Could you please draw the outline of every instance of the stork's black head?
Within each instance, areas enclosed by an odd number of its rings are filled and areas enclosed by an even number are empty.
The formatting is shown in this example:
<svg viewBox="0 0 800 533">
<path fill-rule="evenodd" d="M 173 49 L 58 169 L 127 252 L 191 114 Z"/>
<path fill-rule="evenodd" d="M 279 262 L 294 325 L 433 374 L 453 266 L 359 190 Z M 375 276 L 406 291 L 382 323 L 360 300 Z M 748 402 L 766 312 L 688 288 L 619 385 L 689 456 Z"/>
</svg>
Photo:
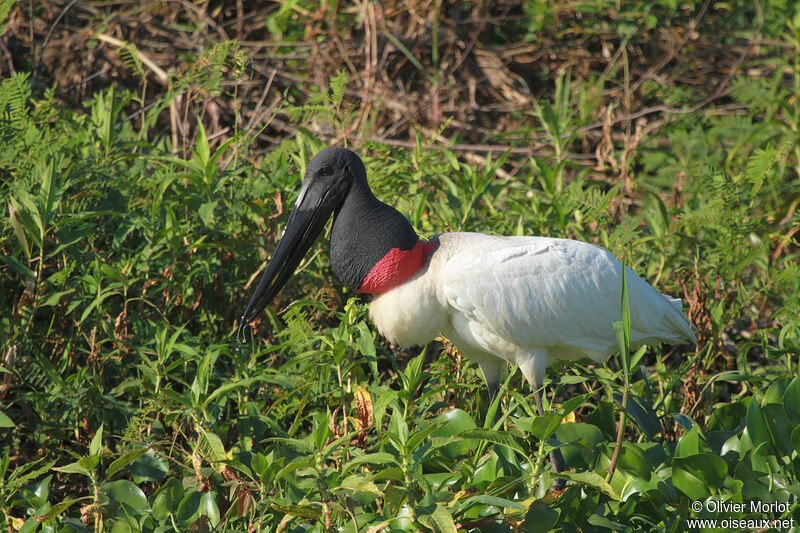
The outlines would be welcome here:
<svg viewBox="0 0 800 533">
<path fill-rule="evenodd" d="M 339 208 L 356 182 L 367 186 L 366 170 L 360 158 L 353 152 L 344 148 L 332 147 L 323 150 L 315 156 L 309 164 L 293 211 L 290 216 L 281 239 L 242 317 L 242 323 L 246 324 L 253 320 L 272 300 L 287 281 L 320 233 L 333 212 Z"/>
<path fill-rule="evenodd" d="M 430 250 L 423 247 L 413 228 L 403 215 L 393 208 L 377 200 L 372 193 L 367 182 L 366 171 L 361 159 L 352 151 L 342 148 L 327 148 L 314 157 L 309 164 L 293 211 L 289 217 L 284 233 L 242 317 L 243 326 L 253 320 L 273 299 L 285 284 L 333 214 L 334 218 L 330 250 L 333 270 L 342 282 L 353 290 L 375 294 L 384 292 L 406 281 L 420 269 Z"/>
</svg>

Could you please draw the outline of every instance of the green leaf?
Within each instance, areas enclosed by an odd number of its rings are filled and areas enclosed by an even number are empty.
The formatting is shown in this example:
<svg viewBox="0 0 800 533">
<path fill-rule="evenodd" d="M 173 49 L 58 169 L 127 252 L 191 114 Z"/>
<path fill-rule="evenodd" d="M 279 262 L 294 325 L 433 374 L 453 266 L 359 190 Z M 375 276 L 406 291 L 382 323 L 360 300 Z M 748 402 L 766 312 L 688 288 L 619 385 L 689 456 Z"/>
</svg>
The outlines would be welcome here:
<svg viewBox="0 0 800 533">
<path fill-rule="evenodd" d="M 110 478 L 120 470 L 131 464 L 142 455 L 148 451 L 148 447 L 131 451 L 124 454 L 112 462 L 106 471 L 106 477 Z"/>
<path fill-rule="evenodd" d="M 78 462 L 74 462 L 67 465 L 59 467 L 54 467 L 53 470 L 64 473 L 73 474 L 79 474 L 88 476 L 90 475 L 90 471 Z"/>
<path fill-rule="evenodd" d="M 537 416 L 532 418 L 529 431 L 540 440 L 546 440 L 558 429 L 563 419 L 562 415 L 560 413 L 550 412 L 551 413 L 546 413 L 542 416 Z M 521 422 L 526 419 L 520 419 Z"/>
<path fill-rule="evenodd" d="M 520 531 L 540 532 L 550 531 L 555 525 L 558 519 L 559 513 L 542 500 L 537 500 L 533 502 L 525 515 L 525 520 Z"/>
<path fill-rule="evenodd" d="M 23 227 L 17 216 L 17 210 L 10 201 L 8 205 L 10 221 L 17 239 L 24 251 L 26 257 L 30 262 L 31 253 Z"/>
<path fill-rule="evenodd" d="M 410 435 L 406 444 L 406 453 L 413 453 L 416 449 L 420 447 L 422 443 L 443 424 L 445 423 L 440 421 L 440 422 L 432 424 L 426 428 L 417 431 Z"/>
<path fill-rule="evenodd" d="M 786 414 L 791 421 L 792 425 L 796 426 L 800 425 L 800 377 L 795 377 L 788 385 L 783 396 L 783 404 Z"/>
<path fill-rule="evenodd" d="M 111 500 L 127 506 L 140 513 L 150 510 L 150 506 L 142 490 L 132 482 L 127 480 L 117 480 L 119 481 L 108 482 L 101 485 L 100 490 Z"/>
<path fill-rule="evenodd" d="M 524 455 L 527 455 L 527 451 L 516 438 L 509 434 L 504 432 L 500 432 L 490 429 L 478 428 L 461 432 L 458 436 L 463 438 L 483 440 L 507 447 L 519 452 Z"/>
<path fill-rule="evenodd" d="M 376 453 L 368 454 L 357 456 L 345 463 L 342 469 L 342 473 L 346 473 L 355 468 L 364 464 L 385 465 L 399 466 L 399 463 L 395 456 L 391 454 L 383 452 Z"/>
<path fill-rule="evenodd" d="M 700 437 L 699 431 L 696 425 L 694 425 L 691 430 L 685 432 L 678 442 L 675 452 L 675 457 L 685 457 L 695 455 L 702 451 L 706 451 Z"/>
<path fill-rule="evenodd" d="M 363 476 L 355 475 L 344 479 L 340 485 L 340 489 L 345 491 L 360 505 L 369 505 L 378 498 L 382 498 L 385 494 L 371 480 Z"/>
<path fill-rule="evenodd" d="M 118 518 L 111 521 L 111 526 L 108 533 L 133 533 L 134 530 L 126 519 Z"/>
<path fill-rule="evenodd" d="M 644 480 L 649 480 L 652 472 L 649 462 L 643 452 L 635 444 L 627 442 L 623 442 L 618 455 L 617 463 L 617 467 L 622 469 Z M 613 446 L 609 446 L 608 453 L 609 459 L 613 452 Z"/>
<path fill-rule="evenodd" d="M 451 514 L 446 508 L 441 505 L 437 504 L 436 508 L 430 516 L 437 528 L 442 533 L 457 533 L 457 529 Z"/>
<path fill-rule="evenodd" d="M 89 455 L 99 455 L 102 445 L 103 428 L 103 424 L 101 424 L 93 437 L 89 447 Z"/>
<path fill-rule="evenodd" d="M 331 415 L 329 410 L 328 411 L 315 413 L 313 420 L 312 437 L 314 444 L 314 449 L 319 452 L 323 450 L 330 434 L 330 427 Z"/>
<path fill-rule="evenodd" d="M 623 338 L 620 344 L 623 367 L 627 376 L 629 376 L 631 368 L 630 361 L 630 350 L 631 328 L 629 300 L 627 281 L 627 268 L 623 263 L 622 268 L 621 312 L 621 319 L 623 331 Z M 620 341 L 618 336 L 618 342 Z"/>
<path fill-rule="evenodd" d="M 768 445 L 762 449 L 766 451 L 771 451 L 772 441 L 767 424 L 760 406 L 755 397 L 751 397 L 746 416 L 746 431 L 755 448 L 762 444 L 767 443 Z"/>
<path fill-rule="evenodd" d="M 436 418 L 436 422 L 440 424 L 430 436 L 444 439 L 440 448 L 441 452 L 449 459 L 454 460 L 467 454 L 474 448 L 475 442 L 471 440 L 463 438 L 459 433 L 478 428 L 472 417 L 464 411 L 456 408 L 443 413 Z"/>
<path fill-rule="evenodd" d="M 595 488 L 599 490 L 616 501 L 621 501 L 620 497 L 611 485 L 599 474 L 595 472 L 562 472 L 557 475 L 563 477 L 569 480 Z"/>
<path fill-rule="evenodd" d="M 702 453 L 690 456 L 674 458 L 672 466 L 672 478 L 674 486 L 692 500 L 703 500 L 711 493 L 709 489 L 721 487 L 727 474 L 727 465 L 723 459 L 711 453 Z"/>
<path fill-rule="evenodd" d="M 202 448 L 208 452 L 208 456 L 211 461 L 217 462 L 231 459 L 231 454 L 225 451 L 224 445 L 219 436 L 212 432 L 201 428 L 202 437 L 204 438 L 200 441 Z"/>
<path fill-rule="evenodd" d="M 795 450 L 798 455 L 800 455 L 800 426 L 796 426 L 792 432 L 791 439 Z"/>
<path fill-rule="evenodd" d="M 198 116 L 197 119 L 197 133 L 195 153 L 202 166 L 206 166 L 210 159 L 210 149 L 208 140 L 205 129 L 202 122 Z"/>
<path fill-rule="evenodd" d="M 176 513 L 176 517 L 179 523 L 185 525 L 193 524 L 196 520 L 202 516 L 201 506 L 204 505 L 204 494 L 195 490 L 186 494 L 185 494 L 179 505 Z"/>
<path fill-rule="evenodd" d="M 155 454 L 150 448 L 147 452 L 134 461 L 130 468 L 135 483 L 140 484 L 144 482 L 155 482 L 163 480 L 169 472 L 169 464 L 167 460 Z"/>
<path fill-rule="evenodd" d="M 184 496 L 185 492 L 182 484 L 177 478 L 170 478 L 166 483 L 161 486 L 155 496 L 152 506 L 153 516 L 156 520 L 161 521 L 165 520 L 169 516 L 177 513 L 177 509 Z"/>
<path fill-rule="evenodd" d="M 767 404 L 763 406 L 762 411 L 766 423 L 771 435 L 771 439 L 779 455 L 784 456 L 791 456 L 793 449 L 790 435 L 787 429 L 793 427 L 785 412 L 782 404 L 774 404 Z"/>
<path fill-rule="evenodd" d="M 373 337 L 367 325 L 362 321 L 357 324 L 355 328 L 359 331 L 358 344 L 359 350 L 367 361 L 374 379 L 378 381 L 379 377 L 376 354 Z"/>
<path fill-rule="evenodd" d="M 4 412 L 0 411 L 0 428 L 11 428 L 16 427 L 14 423 Z"/>
<path fill-rule="evenodd" d="M 37 165 L 37 173 L 41 178 L 41 183 L 38 197 L 39 207 L 39 213 L 42 218 L 40 229 L 43 235 L 48 228 L 50 221 L 58 204 L 58 196 L 60 196 L 54 177 L 54 163 L 51 159 L 46 165 Z"/>
<path fill-rule="evenodd" d="M 740 430 L 740 426 L 744 427 L 745 416 L 748 409 L 740 402 L 734 402 L 715 406 L 708 422 L 708 429 L 712 431 L 733 431 Z"/>
<path fill-rule="evenodd" d="M 629 391 L 627 407 L 627 412 L 649 439 L 660 433 L 662 429 L 657 415 L 650 407 L 646 405 L 634 394 Z M 622 403 L 622 394 L 618 392 L 613 392 L 613 398 L 620 406 Z"/>
<path fill-rule="evenodd" d="M 209 394 L 201 406 L 205 408 L 219 397 L 231 391 L 252 385 L 253 383 L 266 381 L 266 376 L 257 376 L 226 383 L 222 385 Z"/>
<path fill-rule="evenodd" d="M 686 415 L 682 413 L 673 413 L 672 416 L 675 421 L 682 427 L 686 430 L 689 431 L 697 427 L 696 423 L 693 419 Z"/>
<path fill-rule="evenodd" d="M 468 497 L 459 504 L 465 510 L 472 506 L 474 504 L 479 504 L 501 508 L 509 508 L 519 510 L 527 510 L 526 506 L 519 502 L 510 500 L 503 498 L 486 494 L 479 494 L 479 495 Z"/>
<path fill-rule="evenodd" d="M 8 256 L 0 255 L 0 262 L 5 264 L 13 271 L 25 280 L 35 280 L 37 275 L 13 256 Z"/>
<path fill-rule="evenodd" d="M 217 504 L 215 500 L 215 493 L 213 491 L 209 492 L 203 493 L 200 504 L 200 511 L 202 516 L 207 516 L 209 523 L 212 527 L 216 527 L 220 521 L 220 512 Z"/>
<path fill-rule="evenodd" d="M 83 467 L 90 471 L 94 470 L 99 464 L 100 456 L 98 455 L 88 455 L 79 459 L 78 464 Z"/>
<path fill-rule="evenodd" d="M 214 210 L 217 205 L 217 201 L 210 201 L 202 204 L 198 210 L 198 214 L 201 220 L 206 227 L 212 227 L 212 224 L 214 216 Z"/>
<path fill-rule="evenodd" d="M 68 499 L 61 502 L 51 507 L 43 514 L 35 517 L 37 521 L 42 522 L 46 522 L 58 516 L 70 507 L 76 503 L 87 498 L 81 498 L 79 499 Z"/>
</svg>

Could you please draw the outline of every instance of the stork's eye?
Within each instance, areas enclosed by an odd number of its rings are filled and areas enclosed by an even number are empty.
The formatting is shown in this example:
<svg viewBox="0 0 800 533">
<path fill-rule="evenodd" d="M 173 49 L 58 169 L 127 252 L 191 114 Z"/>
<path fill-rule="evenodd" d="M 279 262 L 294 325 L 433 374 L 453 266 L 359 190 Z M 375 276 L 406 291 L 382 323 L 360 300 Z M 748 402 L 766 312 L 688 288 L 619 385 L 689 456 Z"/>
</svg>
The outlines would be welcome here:
<svg viewBox="0 0 800 533">
<path fill-rule="evenodd" d="M 331 165 L 324 165 L 324 166 L 320 168 L 317 174 L 319 176 L 329 176 L 333 173 L 333 169 Z"/>
</svg>

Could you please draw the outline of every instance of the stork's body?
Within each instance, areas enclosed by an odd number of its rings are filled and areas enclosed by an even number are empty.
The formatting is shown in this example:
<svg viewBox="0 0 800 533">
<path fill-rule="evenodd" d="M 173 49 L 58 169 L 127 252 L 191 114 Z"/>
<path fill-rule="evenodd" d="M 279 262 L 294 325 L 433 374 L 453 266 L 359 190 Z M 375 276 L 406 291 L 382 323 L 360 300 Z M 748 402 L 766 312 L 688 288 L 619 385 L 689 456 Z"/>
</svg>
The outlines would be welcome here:
<svg viewBox="0 0 800 533">
<path fill-rule="evenodd" d="M 338 278 L 351 289 L 375 295 L 369 313 L 378 330 L 391 341 L 403 345 L 424 345 L 442 333 L 470 359 L 478 363 L 491 390 L 495 392 L 505 361 L 517 364 L 534 389 L 540 414 L 542 410 L 537 389 L 542 386 L 546 367 L 555 360 L 588 357 L 599 362 L 616 349 L 612 323 L 620 319 L 622 265 L 609 251 L 578 241 L 537 237 L 502 237 L 471 233 L 444 233 L 426 242 L 419 238 L 408 221 L 398 211 L 375 198 L 368 185 L 365 168 L 357 154 L 342 148 L 327 148 L 310 161 L 300 193 L 281 240 L 243 316 L 243 325 L 257 316 L 284 285 L 332 215 L 330 250 L 331 265 Z M 626 269 L 630 307 L 632 343 L 667 342 L 696 342 L 690 323 L 680 311 L 680 301 L 664 296 L 630 270 Z M 557 450 L 552 456 L 554 468 L 561 458 Z"/>
<path fill-rule="evenodd" d="M 585 356 L 599 363 L 616 350 L 617 342 L 611 325 L 621 317 L 620 305 L 622 264 L 608 251 L 580 241 L 539 237 L 502 237 L 473 233 L 446 233 L 434 238 L 435 248 L 423 266 L 410 280 L 374 298 L 370 306 L 370 317 L 382 335 L 391 341 L 403 345 L 427 344 L 441 333 L 480 367 L 490 387 L 497 383 L 506 361 L 518 365 L 531 385 L 537 388 L 542 385 L 545 368 L 558 359 L 581 359 Z M 694 341 L 694 335 L 688 321 L 680 311 L 680 300 L 665 297 L 627 267 L 626 271 L 631 313 L 631 340 L 633 344 Z"/>
</svg>

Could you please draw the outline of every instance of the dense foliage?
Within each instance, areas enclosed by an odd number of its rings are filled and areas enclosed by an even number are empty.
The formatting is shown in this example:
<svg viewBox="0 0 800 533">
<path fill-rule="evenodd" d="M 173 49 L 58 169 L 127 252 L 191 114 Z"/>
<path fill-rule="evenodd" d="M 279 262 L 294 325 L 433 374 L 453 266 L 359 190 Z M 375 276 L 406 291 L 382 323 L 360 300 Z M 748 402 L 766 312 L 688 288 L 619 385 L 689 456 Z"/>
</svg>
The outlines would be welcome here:
<svg viewBox="0 0 800 533">
<path fill-rule="evenodd" d="M 325 241 L 318 243 L 282 295 L 241 343 L 235 334 L 249 291 L 276 244 L 309 158 L 331 140 L 314 129 L 321 123 L 343 131 L 362 119 L 344 96 L 354 81 L 342 70 L 299 106 L 288 95 L 279 108 L 296 124 L 291 135 L 263 152 L 255 149 L 256 136 L 238 126 L 225 137 L 213 136 L 198 118 L 185 154 L 174 146 L 168 118 L 173 89 L 189 87 L 197 100 L 228 94 L 220 79 L 248 68 L 235 42 L 212 47 L 168 92 L 150 98 L 140 57 L 131 46 L 120 52 L 128 68 L 142 72 L 141 87 L 97 89 L 79 110 L 65 106 L 54 89 L 38 90 L 24 69 L 0 83 L 0 190 L 0 512 L 8 531 L 408 531 L 685 530 L 687 517 L 742 518 L 741 529 L 755 529 L 755 519 L 800 519 L 800 268 L 797 231 L 800 226 L 800 11 L 777 5 L 749 17 L 731 6 L 719 8 L 717 23 L 736 32 L 760 32 L 762 55 L 731 70 L 722 105 L 694 106 L 695 94 L 682 85 L 645 80 L 647 97 L 674 106 L 654 128 L 631 119 L 621 142 L 607 121 L 600 141 L 587 134 L 597 116 L 607 116 L 603 88 L 630 85 L 627 65 L 581 77 L 564 68 L 520 120 L 526 126 L 493 138 L 514 143 L 535 138 L 544 148 L 527 157 L 511 149 L 467 158 L 438 133 L 418 135 L 411 148 L 355 138 L 376 195 L 405 213 L 422 236 L 450 230 L 573 237 L 605 246 L 663 292 L 681 297 L 701 336 L 699 347 L 651 347 L 630 353 L 626 345 L 603 366 L 580 363 L 560 364 L 548 371 L 549 409 L 539 418 L 521 372 L 510 368 L 500 396 L 503 416 L 497 421 L 478 371 L 444 340 L 416 350 L 392 347 L 374 333 L 367 320 L 368 301 L 337 285 L 330 271 Z M 618 13 L 611 28 L 598 23 L 588 2 L 573 20 L 587 39 L 607 31 L 618 43 L 686 15 L 667 1 Z M 529 42 L 566 16 L 543 2 L 528 0 L 521 21 Z M 293 0 L 268 16 L 269 31 L 286 39 L 303 37 L 302 4 Z M 557 445 L 567 461 L 567 490 L 554 493 L 546 455 Z M 693 501 L 748 502 L 739 512 L 695 511 Z M 624 434 L 613 476 L 608 474 L 623 402 L 627 404 Z M 571 155 L 590 145 L 597 158 L 589 164 Z M 769 511 L 752 510 L 750 501 L 773 504 Z M 400 55 L 414 54 L 392 35 Z"/>
</svg>

